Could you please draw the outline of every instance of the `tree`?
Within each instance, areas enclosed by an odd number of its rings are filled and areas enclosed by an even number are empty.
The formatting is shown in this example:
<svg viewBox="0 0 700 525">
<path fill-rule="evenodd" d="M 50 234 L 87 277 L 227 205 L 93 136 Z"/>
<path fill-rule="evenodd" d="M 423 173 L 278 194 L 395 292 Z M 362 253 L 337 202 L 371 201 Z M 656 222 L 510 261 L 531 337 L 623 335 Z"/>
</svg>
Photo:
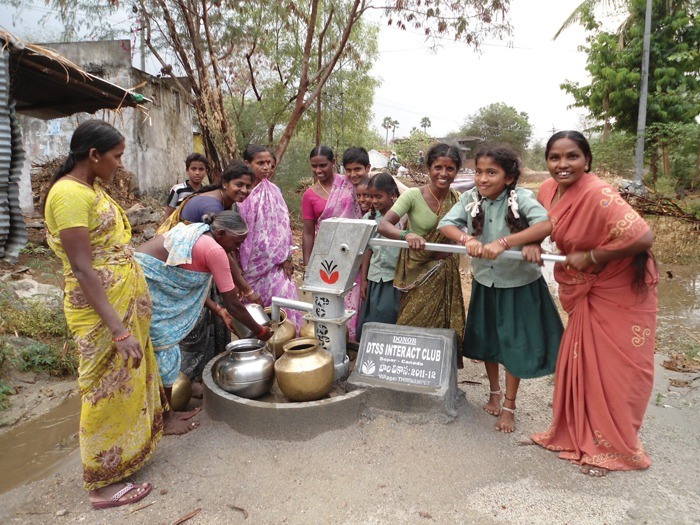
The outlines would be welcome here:
<svg viewBox="0 0 700 525">
<path fill-rule="evenodd" d="M 421 165 L 418 161 L 419 156 L 419 152 L 427 152 L 433 142 L 430 136 L 422 130 L 414 128 L 410 133 L 408 137 L 400 139 L 394 146 L 397 156 L 412 169 L 421 169 Z"/>
<path fill-rule="evenodd" d="M 273 130 L 278 158 L 282 157 L 304 114 L 313 107 L 319 110 L 318 100 L 324 87 L 340 62 L 353 53 L 352 32 L 369 9 L 381 12 L 389 24 L 404 29 L 421 29 L 429 40 L 448 34 L 477 48 L 485 36 L 500 37 L 510 32 L 510 25 L 505 19 L 510 0 L 456 0 L 446 4 L 421 0 L 405 0 L 385 4 L 380 0 L 318 0 L 279 2 L 275 0 L 258 0 L 254 2 L 232 2 L 216 0 L 126 0 L 124 7 L 137 11 L 145 43 L 161 65 L 161 73 L 176 78 L 183 75 L 193 93 L 190 102 L 195 109 L 208 154 L 216 164 L 220 153 L 224 162 L 236 155 L 236 134 L 225 117 L 225 99 L 227 93 L 242 99 L 251 95 L 240 91 L 242 83 L 249 87 L 255 98 L 266 98 L 259 88 L 261 81 L 274 79 L 273 88 L 287 92 L 289 108 L 285 115 L 286 123 Z M 95 6 L 104 4 L 103 0 L 46 0 L 61 20 L 69 20 L 77 10 L 83 12 L 94 27 L 102 24 L 102 20 L 92 18 Z M 110 5 L 117 6 L 119 0 L 107 0 Z M 2 0 L 11 3 L 20 0 Z"/>
<path fill-rule="evenodd" d="M 459 132 L 450 134 L 454 136 L 476 136 L 488 143 L 497 143 L 509 146 L 515 150 L 519 155 L 523 156 L 532 135 L 532 127 L 529 121 L 527 113 L 518 111 L 505 103 L 499 102 L 481 108 L 475 113 L 468 117 Z"/>
<path fill-rule="evenodd" d="M 669 154 L 663 143 L 671 134 L 663 131 L 666 126 L 688 124 L 693 126 L 696 117 L 700 112 L 700 53 L 696 44 L 700 39 L 700 26 L 697 22 L 698 6 L 694 0 L 680 1 L 654 0 L 652 16 L 652 43 L 650 54 L 649 94 L 646 119 L 647 127 L 652 131 L 647 138 L 652 174 L 655 179 L 660 161 L 670 167 L 670 163 L 665 159 Z M 594 118 L 608 123 L 613 131 L 632 133 L 636 131 L 641 73 L 644 15 L 645 4 L 643 0 L 630 0 L 630 26 L 621 34 L 605 32 L 600 29 L 600 24 L 590 11 L 583 20 L 589 33 L 585 50 L 588 54 L 587 69 L 591 77 L 591 84 L 582 86 L 575 82 L 566 82 L 561 87 L 575 98 L 574 106 L 586 108 Z"/>
<path fill-rule="evenodd" d="M 395 137 L 395 132 L 396 128 L 400 125 L 399 121 L 396 120 L 392 120 L 391 124 L 392 134 L 392 141 L 394 141 Z"/>
<path fill-rule="evenodd" d="M 427 129 L 431 127 L 432 123 L 428 117 L 423 117 L 420 122 L 420 127 L 423 129 L 424 133 L 427 133 Z"/>
<path fill-rule="evenodd" d="M 394 126 L 394 122 L 395 122 L 392 118 L 387 116 L 383 119 L 382 123 L 382 127 L 386 130 L 386 135 L 385 144 L 388 148 L 389 141 L 388 140 L 388 136 L 389 130 L 393 128 Z"/>
</svg>

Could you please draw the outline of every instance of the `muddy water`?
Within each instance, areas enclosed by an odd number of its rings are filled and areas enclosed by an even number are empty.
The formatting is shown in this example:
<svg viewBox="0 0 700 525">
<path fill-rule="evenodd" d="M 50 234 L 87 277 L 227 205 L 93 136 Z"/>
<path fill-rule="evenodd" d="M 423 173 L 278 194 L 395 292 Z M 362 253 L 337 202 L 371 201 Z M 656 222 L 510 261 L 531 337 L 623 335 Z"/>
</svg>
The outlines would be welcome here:
<svg viewBox="0 0 700 525">
<path fill-rule="evenodd" d="M 0 449 L 2 456 L 2 476 L 0 476 L 0 494 L 19 486 L 43 478 L 51 473 L 66 456 L 78 447 L 78 434 L 80 406 L 80 396 L 72 396 L 44 417 L 17 426 L 0 437 Z"/>
<path fill-rule="evenodd" d="M 0 479 L 0 494 L 13 488 L 45 477 L 58 467 L 61 461 L 78 446 L 77 435 L 80 406 L 79 397 L 75 396 L 69 399 L 41 420 L 33 421 L 20 425 L 0 437 L 2 475 Z M 697 268 L 662 265 L 660 269 L 658 333 L 659 339 L 668 343 L 679 341 L 695 343 L 700 333 L 700 274 Z M 286 398 L 275 388 L 260 401 L 273 402 L 287 402 Z M 675 350 L 671 347 L 663 350 Z"/>
<path fill-rule="evenodd" d="M 672 340 L 700 345 L 700 273 L 697 268 L 680 266 L 660 265 L 660 281 L 658 289 L 659 306 L 658 323 L 657 331 L 660 338 L 667 337 Z"/>
</svg>

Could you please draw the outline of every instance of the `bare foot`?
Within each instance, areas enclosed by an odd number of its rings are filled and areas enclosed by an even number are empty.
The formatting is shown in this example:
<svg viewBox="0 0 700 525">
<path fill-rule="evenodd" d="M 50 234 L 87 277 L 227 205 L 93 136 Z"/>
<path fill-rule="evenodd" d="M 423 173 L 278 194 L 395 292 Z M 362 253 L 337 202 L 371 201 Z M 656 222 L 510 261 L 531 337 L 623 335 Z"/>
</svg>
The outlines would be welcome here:
<svg viewBox="0 0 700 525">
<path fill-rule="evenodd" d="M 152 487 L 149 483 L 145 483 L 138 485 L 131 483 L 116 483 L 105 487 L 89 491 L 89 499 L 94 508 L 99 510 L 134 503 L 146 497 L 151 491 Z"/>
<path fill-rule="evenodd" d="M 197 414 L 202 411 L 202 407 L 198 407 L 190 411 L 185 412 L 179 411 L 171 411 L 172 417 L 181 421 L 186 421 L 188 420 Z"/>
<path fill-rule="evenodd" d="M 515 429 L 515 408 L 516 410 L 515 402 L 506 397 L 502 407 L 501 413 L 496 425 L 495 426 L 495 430 L 506 433 L 512 433 Z"/>
<path fill-rule="evenodd" d="M 172 411 L 164 418 L 164 435 L 183 435 L 195 429 L 199 426 L 199 422 L 189 422 L 172 415 Z"/>
<path fill-rule="evenodd" d="M 489 397 L 489 401 L 482 408 L 488 413 L 494 416 L 499 416 L 501 413 L 501 400 L 502 394 L 500 390 L 490 392 Z"/>
<path fill-rule="evenodd" d="M 584 474 L 588 475 L 592 477 L 602 477 L 606 476 L 609 471 L 604 468 L 586 464 L 580 467 L 580 472 Z"/>
</svg>

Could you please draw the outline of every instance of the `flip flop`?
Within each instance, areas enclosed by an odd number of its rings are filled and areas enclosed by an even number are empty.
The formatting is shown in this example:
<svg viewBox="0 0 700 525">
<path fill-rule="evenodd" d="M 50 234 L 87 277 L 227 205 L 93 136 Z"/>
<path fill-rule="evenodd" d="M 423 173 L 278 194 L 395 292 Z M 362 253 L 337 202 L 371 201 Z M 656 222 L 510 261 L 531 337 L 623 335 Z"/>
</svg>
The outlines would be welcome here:
<svg viewBox="0 0 700 525">
<path fill-rule="evenodd" d="M 116 507 L 137 502 L 146 497 L 152 491 L 152 485 L 146 482 L 145 487 L 128 482 L 124 487 L 113 495 L 110 499 L 103 501 L 92 502 L 93 507 L 98 510 Z M 130 498 L 123 500 L 120 499 L 135 489 L 143 489 L 142 493 Z"/>
</svg>

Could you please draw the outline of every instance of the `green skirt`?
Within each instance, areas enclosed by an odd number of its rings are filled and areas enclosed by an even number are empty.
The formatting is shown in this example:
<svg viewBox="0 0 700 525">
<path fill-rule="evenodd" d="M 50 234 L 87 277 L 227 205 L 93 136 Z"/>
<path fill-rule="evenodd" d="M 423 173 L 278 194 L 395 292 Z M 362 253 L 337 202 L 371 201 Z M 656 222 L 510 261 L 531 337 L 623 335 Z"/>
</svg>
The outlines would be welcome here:
<svg viewBox="0 0 700 525">
<path fill-rule="evenodd" d="M 389 324 L 396 324 L 398 313 L 400 294 L 399 290 L 394 287 L 393 280 L 377 282 L 369 281 L 367 289 L 367 299 L 363 303 L 359 317 L 356 335 L 358 342 L 361 337 L 362 326 L 367 322 L 377 322 Z"/>
<path fill-rule="evenodd" d="M 513 375 L 520 378 L 535 378 L 554 373 L 563 330 L 563 326 L 555 305 L 544 278 L 539 279 L 527 285 L 510 288 L 486 287 L 473 280 L 471 296 L 462 348 L 463 355 L 468 358 L 500 363 Z"/>
</svg>

